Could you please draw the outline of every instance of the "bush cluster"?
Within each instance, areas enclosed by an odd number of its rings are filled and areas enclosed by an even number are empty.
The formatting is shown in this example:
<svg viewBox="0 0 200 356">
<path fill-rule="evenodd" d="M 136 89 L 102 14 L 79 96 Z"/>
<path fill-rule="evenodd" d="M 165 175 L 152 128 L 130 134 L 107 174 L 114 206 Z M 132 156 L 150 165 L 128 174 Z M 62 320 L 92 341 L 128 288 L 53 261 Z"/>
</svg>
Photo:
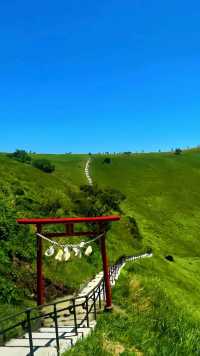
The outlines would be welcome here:
<svg viewBox="0 0 200 356">
<path fill-rule="evenodd" d="M 45 159 L 35 159 L 37 160 L 33 160 L 32 165 L 36 168 L 37 168 L 43 171 L 44 172 L 49 173 L 53 173 L 51 172 L 55 171 L 55 167 L 49 160 Z"/>
<path fill-rule="evenodd" d="M 106 157 L 103 162 L 103 163 L 107 164 L 111 164 L 112 160 L 110 159 L 112 158 Z"/>
<path fill-rule="evenodd" d="M 41 170 L 44 172 L 48 173 L 52 173 L 55 169 L 55 166 L 47 159 L 36 159 L 32 160 L 31 156 L 24 150 L 20 150 L 18 148 L 15 152 L 11 153 L 8 154 L 8 157 L 14 159 L 23 163 L 32 163 L 32 166 Z"/>
<path fill-rule="evenodd" d="M 174 155 L 179 155 L 183 152 L 182 151 L 180 148 L 176 148 L 174 153 L 176 154 Z"/>
<path fill-rule="evenodd" d="M 20 150 L 18 148 L 15 152 L 11 153 L 8 154 L 8 158 L 9 157 L 24 163 L 29 163 L 31 162 L 31 158 L 29 154 L 24 150 Z"/>
<path fill-rule="evenodd" d="M 72 200 L 74 204 L 74 210 L 77 215 L 86 216 L 97 216 L 106 215 L 112 213 L 113 211 L 121 213 L 120 203 L 126 199 L 125 195 L 118 190 L 111 188 L 101 189 L 96 185 L 92 186 L 86 185 L 82 185 L 80 188 L 80 192 L 72 195 Z"/>
</svg>

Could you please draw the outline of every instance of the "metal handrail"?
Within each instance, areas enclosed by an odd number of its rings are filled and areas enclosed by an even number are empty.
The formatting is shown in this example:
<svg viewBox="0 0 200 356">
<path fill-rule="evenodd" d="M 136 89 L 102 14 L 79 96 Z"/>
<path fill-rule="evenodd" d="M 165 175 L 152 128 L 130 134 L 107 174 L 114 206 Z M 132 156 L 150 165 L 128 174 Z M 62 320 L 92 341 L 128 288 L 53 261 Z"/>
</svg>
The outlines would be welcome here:
<svg viewBox="0 0 200 356">
<path fill-rule="evenodd" d="M 56 340 L 57 350 L 57 355 L 60 356 L 60 349 L 58 327 L 58 323 L 59 313 L 68 310 L 70 314 L 73 314 L 74 318 L 74 325 L 75 333 L 77 334 L 78 327 L 80 327 L 86 322 L 88 328 L 90 325 L 89 315 L 94 309 L 94 317 L 96 320 L 97 314 L 97 303 L 99 299 L 99 307 L 101 308 L 102 303 L 101 298 L 101 293 L 103 293 L 103 297 L 105 301 L 105 281 L 103 276 L 91 291 L 83 295 L 65 299 L 54 303 L 49 303 L 31 308 L 26 309 L 23 311 L 10 316 L 4 318 L 0 320 L 0 324 L 10 320 L 16 319 L 18 317 L 23 315 L 24 317 L 22 321 L 18 322 L 14 325 L 10 326 L 5 329 L 0 330 L 0 335 L 5 339 L 5 334 L 9 331 L 20 327 L 24 330 L 27 329 L 29 338 L 30 356 L 34 356 L 34 350 L 32 336 L 32 322 L 37 320 L 41 320 L 49 317 L 53 319 L 55 327 Z M 114 265 L 110 266 L 109 274 L 111 282 L 113 282 L 120 268 L 126 260 L 127 262 L 133 257 L 129 256 L 127 257 L 121 257 Z M 77 313 L 76 309 L 81 306 L 85 309 L 86 313 L 80 323 L 78 322 L 77 317 Z M 53 310 L 44 314 L 39 313 L 38 315 L 31 316 L 32 312 L 41 312 L 42 309 L 47 307 L 53 307 Z M 62 309 L 58 309 L 59 304 L 68 303 L 66 302 L 71 302 L 71 304 Z M 76 300 L 77 301 L 81 299 L 85 299 L 82 303 L 76 304 Z M 149 256 L 152 254 L 146 254 L 142 256 Z"/>
<path fill-rule="evenodd" d="M 28 311 L 34 312 L 32 311 L 38 311 L 44 308 L 52 306 L 52 308 L 55 304 L 57 305 L 62 304 L 66 302 L 73 302 L 73 300 L 83 299 L 84 297 L 89 296 L 92 292 L 94 290 L 92 290 L 87 293 L 81 296 L 71 297 L 73 298 L 67 298 L 63 300 L 57 302 L 51 303 L 47 303 L 39 306 L 31 307 L 33 308 L 28 308 L 22 311 L 15 314 L 13 314 L 4 318 L 0 319 L 0 323 L 2 323 L 11 319 L 13 319 L 19 316 L 24 314 Z M 104 277 L 102 277 L 100 281 L 94 288 L 94 289 L 97 288 L 101 284 Z M 1 330 L 0 332 L 1 334 Z M 37 320 L 37 317 L 36 318 Z"/>
</svg>

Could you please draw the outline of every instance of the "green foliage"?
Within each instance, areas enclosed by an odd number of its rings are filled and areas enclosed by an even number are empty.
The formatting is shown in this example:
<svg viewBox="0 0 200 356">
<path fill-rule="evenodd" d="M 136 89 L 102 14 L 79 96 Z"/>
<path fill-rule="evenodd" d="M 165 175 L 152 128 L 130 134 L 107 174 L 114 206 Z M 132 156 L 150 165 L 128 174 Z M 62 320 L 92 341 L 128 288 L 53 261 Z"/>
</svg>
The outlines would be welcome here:
<svg viewBox="0 0 200 356">
<path fill-rule="evenodd" d="M 130 231 L 133 237 L 134 238 L 140 240 L 142 239 L 142 235 L 141 235 L 139 230 L 138 225 L 134 217 L 130 216 L 128 216 L 128 222 Z"/>
<path fill-rule="evenodd" d="M 47 159 L 36 159 L 32 161 L 32 163 L 33 167 L 37 168 L 43 171 L 44 172 L 49 173 L 53 173 L 51 172 L 55 171 L 55 166 Z"/>
<path fill-rule="evenodd" d="M 100 216 L 110 214 L 114 211 L 117 212 L 121 212 L 120 203 L 125 199 L 125 195 L 116 189 L 109 188 L 103 189 L 99 189 L 97 185 L 90 186 L 88 185 L 82 185 L 80 188 L 80 193 L 75 193 L 72 197 L 74 204 L 74 209 L 76 214 L 83 216 Z"/>
<path fill-rule="evenodd" d="M 193 300 L 194 304 L 194 314 L 200 303 L 198 298 L 199 292 L 199 287 L 195 290 L 187 289 L 187 284 L 180 289 L 177 295 L 177 288 L 172 299 L 176 283 L 179 284 L 185 268 L 181 268 L 181 263 L 178 262 L 180 269 L 180 275 L 174 274 L 173 269 L 169 267 L 169 263 L 155 258 L 127 264 L 126 268 L 122 273 L 118 282 L 113 292 L 113 313 L 104 313 L 99 317 L 95 331 L 90 337 L 76 344 L 75 348 L 64 354 L 67 355 L 80 355 L 85 356 L 100 355 L 114 355 L 120 348 L 122 351 L 121 355 L 162 355 L 160 356 L 170 355 L 174 356 L 181 355 L 199 355 L 198 345 L 200 341 L 199 331 L 200 325 L 200 319 L 193 317 L 189 314 L 190 309 L 187 305 L 189 299 Z M 196 268 L 190 266 L 190 271 L 185 281 L 189 282 L 190 278 L 195 279 Z M 162 271 L 159 278 L 157 273 L 162 266 Z M 174 281 L 173 288 L 172 286 L 170 281 Z M 164 287 L 167 282 L 166 288 Z M 185 307 L 181 304 L 184 303 Z"/>
<path fill-rule="evenodd" d="M 25 290 L 18 288 L 17 287 L 12 277 L 13 273 L 14 263 L 14 258 L 20 259 L 24 261 L 31 261 L 35 256 L 35 250 L 30 244 L 31 239 L 28 233 L 28 229 L 24 228 L 20 229 L 16 222 L 16 212 L 12 205 L 12 201 L 8 199 L 0 200 L 0 239 L 1 243 L 0 260 L 0 303 L 5 303 L 20 304 L 24 298 L 24 294 Z"/>
<path fill-rule="evenodd" d="M 127 151 L 122 154 L 130 156 L 132 153 L 131 151 Z"/>
<path fill-rule="evenodd" d="M 13 282 L 13 281 L 8 279 L 1 276 L 0 279 L 0 301 L 1 305 L 3 303 L 19 305 L 23 299 L 24 297 L 23 292 L 22 290 L 17 288 L 17 287 Z"/>
<path fill-rule="evenodd" d="M 139 230 L 139 228 L 137 222 L 134 217 L 130 216 L 128 216 L 128 227 L 130 232 L 133 237 L 133 244 L 135 248 L 142 248 L 143 244 L 142 239 L 143 241 L 143 237 Z"/>
<path fill-rule="evenodd" d="M 112 161 L 111 158 L 107 157 L 103 160 L 104 165 L 105 164 L 111 164 Z"/>
<path fill-rule="evenodd" d="M 177 155 L 179 155 L 183 152 L 182 151 L 180 148 L 176 148 L 174 152 L 176 156 Z"/>
<path fill-rule="evenodd" d="M 31 157 L 25 150 L 21 150 L 17 149 L 15 152 L 8 154 L 8 157 L 12 158 L 18 161 L 25 163 L 30 163 L 31 161 Z"/>
</svg>

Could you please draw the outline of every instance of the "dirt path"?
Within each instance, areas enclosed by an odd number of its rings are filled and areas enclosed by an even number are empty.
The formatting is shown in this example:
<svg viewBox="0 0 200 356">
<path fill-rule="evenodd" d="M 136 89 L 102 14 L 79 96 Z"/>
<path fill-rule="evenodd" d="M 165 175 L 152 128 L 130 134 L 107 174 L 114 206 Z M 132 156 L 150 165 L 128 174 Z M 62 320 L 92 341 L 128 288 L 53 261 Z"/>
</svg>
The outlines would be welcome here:
<svg viewBox="0 0 200 356">
<path fill-rule="evenodd" d="M 91 177 L 90 174 L 89 170 L 91 162 L 91 158 L 89 158 L 86 163 L 85 170 L 85 174 L 88 181 L 89 185 L 93 185 L 93 182 Z"/>
</svg>

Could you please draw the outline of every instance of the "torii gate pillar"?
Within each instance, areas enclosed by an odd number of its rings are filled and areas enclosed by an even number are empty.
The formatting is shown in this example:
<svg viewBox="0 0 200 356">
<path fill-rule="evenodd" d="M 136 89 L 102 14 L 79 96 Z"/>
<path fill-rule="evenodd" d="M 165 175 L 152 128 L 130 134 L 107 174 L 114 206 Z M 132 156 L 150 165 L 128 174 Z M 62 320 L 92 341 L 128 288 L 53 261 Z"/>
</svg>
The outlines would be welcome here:
<svg viewBox="0 0 200 356">
<path fill-rule="evenodd" d="M 38 306 L 44 304 L 45 300 L 45 288 L 43 275 L 42 268 L 42 257 L 43 243 L 42 239 L 38 236 L 37 237 L 37 304 Z M 36 225 L 37 229 L 37 233 L 42 233 L 42 226 L 39 224 Z"/>
<path fill-rule="evenodd" d="M 100 241 L 101 250 L 103 266 L 104 276 L 105 285 L 106 303 L 105 310 L 109 311 L 110 310 L 112 309 L 112 295 L 110 279 L 109 272 L 109 264 L 107 255 L 106 250 L 106 237 L 104 234 Z"/>
</svg>

